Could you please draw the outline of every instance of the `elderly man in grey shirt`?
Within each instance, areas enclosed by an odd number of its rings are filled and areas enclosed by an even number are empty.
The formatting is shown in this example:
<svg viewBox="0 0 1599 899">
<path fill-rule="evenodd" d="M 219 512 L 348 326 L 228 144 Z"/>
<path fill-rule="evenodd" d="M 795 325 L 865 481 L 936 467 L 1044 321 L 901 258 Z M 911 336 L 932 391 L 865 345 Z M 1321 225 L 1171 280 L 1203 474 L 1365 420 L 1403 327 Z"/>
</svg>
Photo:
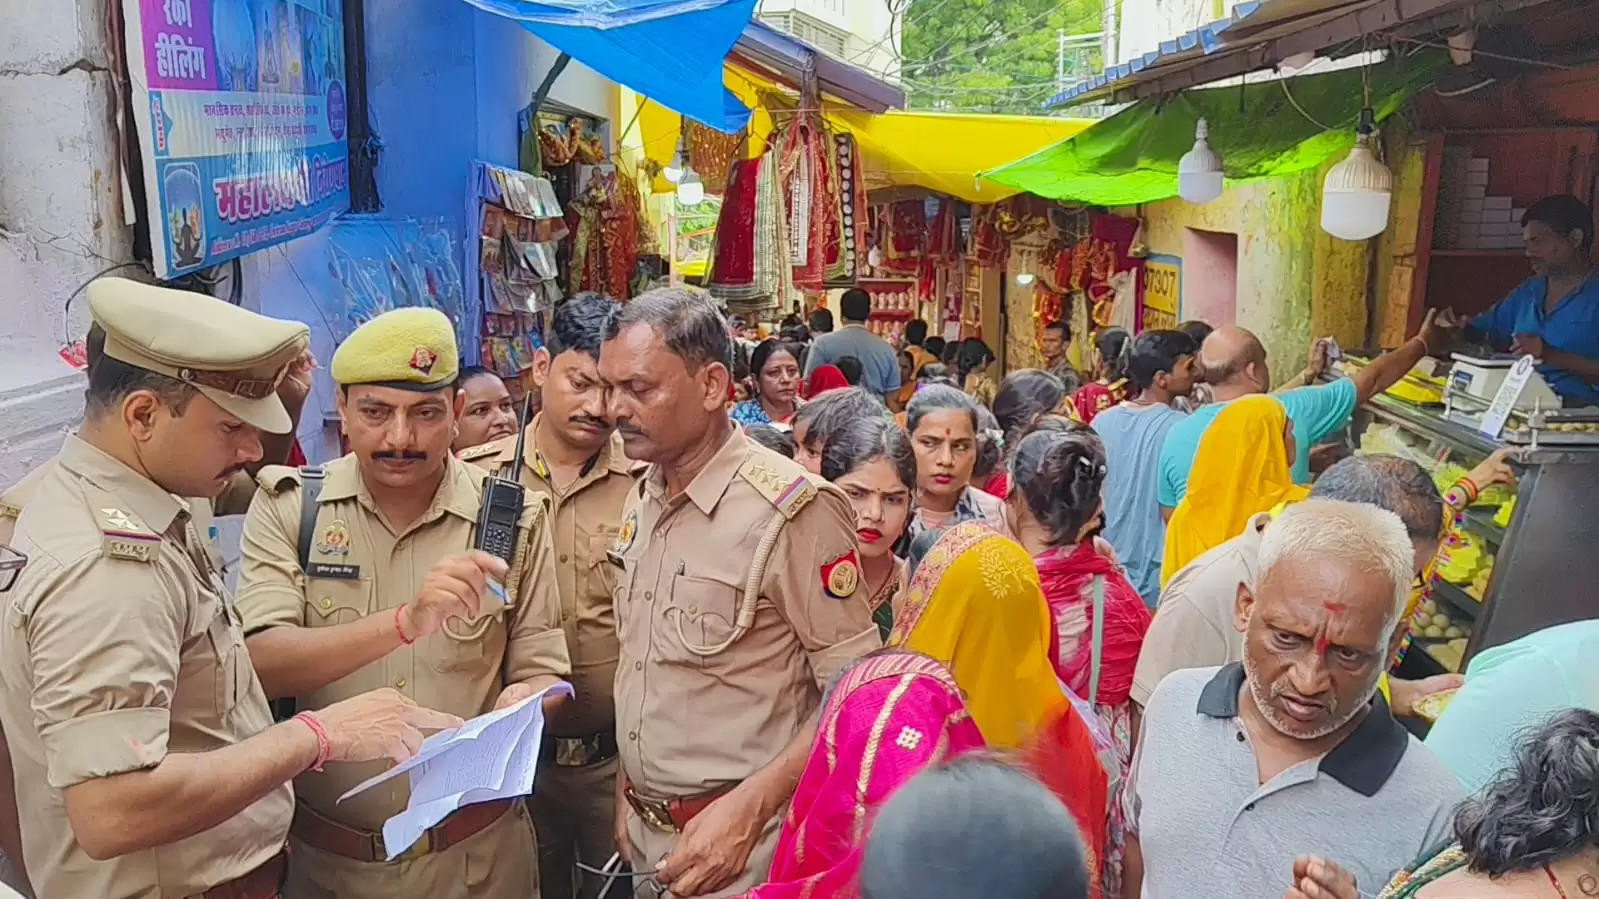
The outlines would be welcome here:
<svg viewBox="0 0 1599 899">
<path fill-rule="evenodd" d="M 1219 668 L 1181 670 L 1164 679 L 1149 700 L 1132 769 L 1122 800 L 1127 823 L 1126 894 L 1155 899 L 1276 899 L 1283 896 L 1354 899 L 1377 892 L 1391 874 L 1443 839 L 1461 788 L 1446 768 L 1394 720 L 1376 685 L 1397 652 L 1414 563 L 1411 540 L 1398 516 L 1371 505 L 1311 499 L 1284 510 L 1261 535 L 1256 582 L 1238 587 L 1236 613 L 1245 633 L 1242 661 Z"/>
</svg>

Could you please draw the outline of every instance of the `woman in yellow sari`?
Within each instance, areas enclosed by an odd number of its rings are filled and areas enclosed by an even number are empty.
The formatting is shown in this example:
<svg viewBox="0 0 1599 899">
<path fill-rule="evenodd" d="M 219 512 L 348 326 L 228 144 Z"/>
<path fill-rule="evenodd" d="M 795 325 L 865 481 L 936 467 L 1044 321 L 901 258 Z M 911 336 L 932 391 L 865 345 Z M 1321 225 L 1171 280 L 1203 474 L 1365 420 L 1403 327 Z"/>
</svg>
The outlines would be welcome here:
<svg viewBox="0 0 1599 899">
<path fill-rule="evenodd" d="M 1167 525 L 1161 579 L 1163 587 L 1177 572 L 1200 555 L 1241 533 L 1251 516 L 1308 496 L 1308 488 L 1294 484 L 1290 468 L 1296 452 L 1290 420 L 1278 399 L 1265 395 L 1250 395 L 1229 402 L 1202 435 L 1189 477 L 1187 491 Z"/>
<path fill-rule="evenodd" d="M 989 748 L 1019 751 L 1035 774 L 1062 800 L 1076 819 L 1088 848 L 1096 895 L 1107 831 L 1109 780 L 1101 759 L 1100 745 L 1067 696 L 1048 658 L 1053 621 L 1031 558 L 1021 546 L 976 520 L 962 522 L 935 534 L 929 531 L 912 543 L 910 584 L 897 602 L 888 645 L 922 653 L 947 665 L 973 719 Z"/>
</svg>

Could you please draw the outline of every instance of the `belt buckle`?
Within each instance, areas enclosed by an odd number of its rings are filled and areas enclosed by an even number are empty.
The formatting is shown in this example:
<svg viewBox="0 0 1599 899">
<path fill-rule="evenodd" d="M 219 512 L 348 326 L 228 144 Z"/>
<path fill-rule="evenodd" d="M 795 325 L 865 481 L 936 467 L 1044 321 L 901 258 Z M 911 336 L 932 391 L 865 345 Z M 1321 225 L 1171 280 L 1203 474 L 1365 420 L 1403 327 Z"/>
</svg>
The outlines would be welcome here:
<svg viewBox="0 0 1599 899">
<path fill-rule="evenodd" d="M 374 834 L 372 838 L 375 854 L 378 860 L 393 864 L 414 861 L 427 855 L 432 851 L 431 846 L 433 831 L 429 830 L 423 833 L 419 839 L 389 862 L 387 860 L 388 855 L 381 834 Z"/>
<path fill-rule="evenodd" d="M 554 764 L 561 767 L 583 767 L 588 764 L 594 753 L 590 744 L 597 741 L 592 738 L 557 738 L 553 739 L 555 744 L 555 753 Z"/>
<path fill-rule="evenodd" d="M 641 796 L 629 788 L 625 794 L 646 824 L 663 833 L 674 834 L 678 831 L 671 818 L 668 801 L 654 800 Z"/>
</svg>

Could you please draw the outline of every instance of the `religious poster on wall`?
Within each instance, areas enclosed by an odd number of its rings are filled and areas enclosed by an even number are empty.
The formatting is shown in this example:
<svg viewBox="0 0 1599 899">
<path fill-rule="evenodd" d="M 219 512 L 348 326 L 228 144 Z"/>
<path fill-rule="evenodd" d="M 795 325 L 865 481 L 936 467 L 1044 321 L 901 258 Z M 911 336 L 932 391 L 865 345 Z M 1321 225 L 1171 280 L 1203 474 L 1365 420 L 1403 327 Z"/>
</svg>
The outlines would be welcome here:
<svg viewBox="0 0 1599 899">
<path fill-rule="evenodd" d="M 343 13 L 342 0 L 123 0 L 128 67 L 142 156 L 153 266 L 158 278 L 175 277 L 311 233 L 349 206 Z"/>
<path fill-rule="evenodd" d="M 1151 254 L 1146 258 L 1144 271 L 1145 283 L 1140 330 L 1174 329 L 1179 321 L 1181 294 L 1181 267 L 1182 261 L 1179 257 L 1161 254 Z"/>
</svg>

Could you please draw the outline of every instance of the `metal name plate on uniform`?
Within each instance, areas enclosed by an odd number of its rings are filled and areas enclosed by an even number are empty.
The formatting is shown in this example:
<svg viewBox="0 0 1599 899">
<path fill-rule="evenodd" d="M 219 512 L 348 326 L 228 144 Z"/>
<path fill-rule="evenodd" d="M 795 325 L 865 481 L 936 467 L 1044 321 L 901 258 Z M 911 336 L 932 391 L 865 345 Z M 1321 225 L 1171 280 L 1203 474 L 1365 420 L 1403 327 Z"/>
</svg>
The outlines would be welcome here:
<svg viewBox="0 0 1599 899">
<path fill-rule="evenodd" d="M 311 578 L 345 580 L 360 580 L 360 566 L 356 565 L 311 562 L 307 564 L 306 577 Z"/>
</svg>

